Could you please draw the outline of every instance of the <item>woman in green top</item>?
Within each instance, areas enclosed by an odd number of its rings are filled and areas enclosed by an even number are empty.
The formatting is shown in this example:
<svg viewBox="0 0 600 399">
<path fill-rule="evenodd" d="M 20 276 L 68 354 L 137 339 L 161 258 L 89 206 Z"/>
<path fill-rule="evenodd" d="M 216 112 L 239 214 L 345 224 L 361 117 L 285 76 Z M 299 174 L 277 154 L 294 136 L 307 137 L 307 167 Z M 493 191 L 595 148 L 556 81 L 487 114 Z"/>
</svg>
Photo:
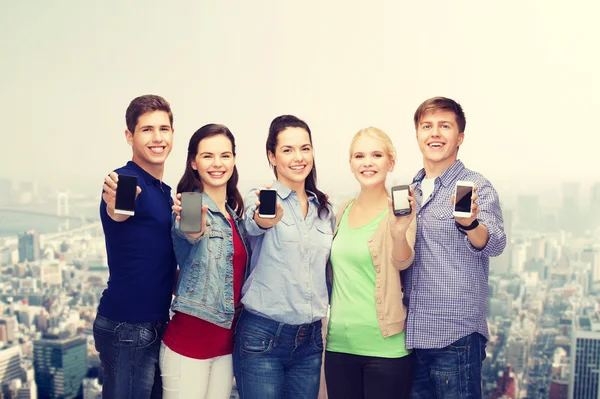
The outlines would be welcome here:
<svg viewBox="0 0 600 399">
<path fill-rule="evenodd" d="M 412 354 L 405 347 L 405 328 L 406 310 L 403 304 L 400 271 L 410 266 L 414 257 L 415 226 L 413 193 L 408 197 L 412 210 L 409 216 L 395 217 L 391 208 L 391 201 L 385 186 L 387 174 L 395 167 L 395 150 L 389 136 L 377 128 L 370 127 L 360 131 L 354 136 L 350 149 L 350 168 L 360 186 L 359 196 L 343 205 L 337 215 L 336 225 L 330 259 L 333 276 L 333 283 L 325 359 L 325 377 L 329 399 L 348 398 L 367 399 L 408 398 L 413 377 Z"/>
</svg>

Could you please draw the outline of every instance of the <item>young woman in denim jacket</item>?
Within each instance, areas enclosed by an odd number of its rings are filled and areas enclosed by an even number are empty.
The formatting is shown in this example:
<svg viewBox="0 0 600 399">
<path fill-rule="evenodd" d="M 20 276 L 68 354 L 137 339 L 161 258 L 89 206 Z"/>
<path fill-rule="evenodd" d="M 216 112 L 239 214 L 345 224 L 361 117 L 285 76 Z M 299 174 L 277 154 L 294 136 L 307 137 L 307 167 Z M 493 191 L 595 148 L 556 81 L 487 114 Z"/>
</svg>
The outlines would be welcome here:
<svg viewBox="0 0 600 399">
<path fill-rule="evenodd" d="M 189 142 L 185 172 L 178 185 L 175 203 L 172 233 L 175 255 L 180 268 L 172 310 L 175 314 L 168 326 L 161 345 L 160 362 L 164 398 L 215 399 L 228 399 L 231 395 L 233 376 L 232 361 L 233 339 L 233 326 L 236 321 L 236 310 L 250 257 L 246 231 L 241 218 L 243 211 L 243 200 L 237 188 L 238 174 L 235 162 L 235 140 L 228 128 L 222 125 L 210 124 L 204 126 L 194 133 Z M 179 229 L 181 205 L 181 192 L 200 191 L 203 199 L 202 214 L 202 232 L 195 234 L 184 234 Z"/>
<path fill-rule="evenodd" d="M 252 191 L 245 200 L 245 223 L 252 247 L 251 271 L 242 291 L 243 310 L 236 328 L 234 355 L 234 370 L 238 391 L 242 399 L 305 399 L 318 398 L 323 345 L 320 320 L 326 316 L 328 305 L 328 291 L 326 283 L 326 265 L 332 241 L 334 219 L 326 195 L 316 188 L 316 173 L 310 129 L 305 122 L 292 115 L 284 115 L 273 119 L 266 144 L 267 157 L 277 179 L 270 187 L 277 190 L 277 210 L 275 219 L 259 218 L 258 213 L 258 191 Z"/>
</svg>

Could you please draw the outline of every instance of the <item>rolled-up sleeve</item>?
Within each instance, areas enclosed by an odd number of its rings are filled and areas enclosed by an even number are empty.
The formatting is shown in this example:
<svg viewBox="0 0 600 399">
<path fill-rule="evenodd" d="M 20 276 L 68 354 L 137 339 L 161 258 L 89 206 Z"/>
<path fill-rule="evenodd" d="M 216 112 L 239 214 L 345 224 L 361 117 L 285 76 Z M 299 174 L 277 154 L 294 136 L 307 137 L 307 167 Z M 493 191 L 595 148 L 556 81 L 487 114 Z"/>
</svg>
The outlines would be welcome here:
<svg viewBox="0 0 600 399">
<path fill-rule="evenodd" d="M 465 236 L 466 243 L 469 249 L 474 252 L 489 257 L 499 256 L 504 250 L 506 246 L 506 235 L 504 231 L 504 223 L 498 195 L 496 191 L 490 183 L 485 179 L 477 183 L 477 192 L 478 196 L 477 203 L 479 210 L 478 221 L 486 227 L 488 232 L 488 241 L 482 249 L 478 249 L 472 245 L 467 236 Z"/>
<path fill-rule="evenodd" d="M 416 217 L 414 217 L 409 226 L 406 233 L 406 237 L 408 244 L 411 249 L 411 253 L 407 259 L 402 261 L 398 261 L 391 257 L 393 267 L 399 270 L 405 270 L 413 263 L 415 255 L 414 248 L 416 237 Z"/>
<path fill-rule="evenodd" d="M 176 219 L 176 215 L 173 211 L 172 220 L 172 228 L 171 233 L 173 240 L 174 245 L 178 244 L 177 240 L 187 241 L 190 245 L 194 245 L 202 240 L 206 234 L 204 234 L 197 238 L 191 238 L 186 234 L 181 231 L 179 223 Z M 207 224 L 206 228 L 209 229 L 210 225 L 207 220 Z"/>
<path fill-rule="evenodd" d="M 244 213 L 244 224 L 247 231 L 248 235 L 252 236 L 256 236 L 264 234 L 268 229 L 263 228 L 258 225 L 254 219 L 254 214 L 257 208 L 256 203 L 258 199 L 256 192 L 257 189 L 252 189 L 244 199 L 245 208 Z"/>
</svg>

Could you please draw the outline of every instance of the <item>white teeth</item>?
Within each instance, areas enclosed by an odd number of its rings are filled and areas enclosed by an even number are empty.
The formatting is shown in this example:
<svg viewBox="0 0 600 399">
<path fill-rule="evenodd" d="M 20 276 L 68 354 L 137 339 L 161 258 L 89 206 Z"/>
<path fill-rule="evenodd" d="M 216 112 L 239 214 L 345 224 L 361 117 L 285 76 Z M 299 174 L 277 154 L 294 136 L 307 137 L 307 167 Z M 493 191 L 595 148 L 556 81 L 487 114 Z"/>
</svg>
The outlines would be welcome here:
<svg viewBox="0 0 600 399">
<path fill-rule="evenodd" d="M 376 173 L 372 171 L 366 171 L 361 173 L 364 174 L 362 175 L 369 177 L 374 175 Z"/>
<path fill-rule="evenodd" d="M 214 177 L 220 177 L 224 175 L 224 172 L 209 172 L 210 175 Z"/>
<path fill-rule="evenodd" d="M 440 143 L 433 143 L 429 144 L 430 147 L 434 147 L 438 148 L 442 146 L 442 144 Z"/>
<path fill-rule="evenodd" d="M 164 147 L 150 147 L 151 152 L 156 153 L 154 154 L 159 154 L 164 152 Z"/>
<path fill-rule="evenodd" d="M 304 169 L 304 166 L 291 166 L 290 169 L 295 170 L 299 170 Z"/>
</svg>

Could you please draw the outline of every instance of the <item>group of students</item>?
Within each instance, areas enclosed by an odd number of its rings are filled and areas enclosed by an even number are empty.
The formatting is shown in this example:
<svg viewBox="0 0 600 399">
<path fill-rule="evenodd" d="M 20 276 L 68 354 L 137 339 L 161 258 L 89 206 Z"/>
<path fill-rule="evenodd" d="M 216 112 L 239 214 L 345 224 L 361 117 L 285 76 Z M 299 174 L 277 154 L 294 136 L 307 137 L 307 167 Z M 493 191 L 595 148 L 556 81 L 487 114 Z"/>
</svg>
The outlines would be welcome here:
<svg viewBox="0 0 600 399">
<path fill-rule="evenodd" d="M 147 95 L 133 99 L 126 112 L 126 138 L 133 150 L 133 160 L 105 176 L 100 211 L 105 237 L 110 276 L 92 329 L 103 368 L 103 398 L 230 398 L 233 376 L 241 399 L 316 398 L 325 394 L 330 398 L 438 398 L 481 397 L 481 368 L 489 335 L 486 321 L 489 257 L 500 255 L 506 244 L 499 198 L 492 185 L 482 175 L 466 168 L 456 157 L 463 140 L 466 122 L 461 106 L 449 98 L 433 97 L 419 106 L 414 117 L 417 141 L 423 156 L 423 168 L 415 175 L 408 199 L 412 211 L 408 216 L 395 217 L 386 187 L 386 176 L 395 168 L 396 152 L 388 134 L 371 126 L 356 133 L 349 147 L 349 167 L 360 188 L 358 196 L 334 211 L 326 194 L 318 189 L 311 130 L 306 122 L 292 115 L 277 116 L 271 123 L 266 142 L 266 155 L 276 179 L 268 186 L 277 191 L 276 217 L 263 219 L 258 212 L 260 187 L 243 198 L 238 189 L 235 137 L 225 125 L 207 124 L 194 133 L 189 142 L 185 169 L 173 199 L 170 188 L 162 181 L 164 165 L 173 144 L 173 116 L 168 102 L 159 96 Z M 203 198 L 201 232 L 184 234 L 179 228 L 182 192 L 199 191 Z M 115 213 L 115 198 L 120 174 L 138 176 L 138 186 L 134 217 Z M 462 179 L 476 183 L 471 202 L 471 218 L 456 218 L 452 211 L 454 183 Z"/>
</svg>

